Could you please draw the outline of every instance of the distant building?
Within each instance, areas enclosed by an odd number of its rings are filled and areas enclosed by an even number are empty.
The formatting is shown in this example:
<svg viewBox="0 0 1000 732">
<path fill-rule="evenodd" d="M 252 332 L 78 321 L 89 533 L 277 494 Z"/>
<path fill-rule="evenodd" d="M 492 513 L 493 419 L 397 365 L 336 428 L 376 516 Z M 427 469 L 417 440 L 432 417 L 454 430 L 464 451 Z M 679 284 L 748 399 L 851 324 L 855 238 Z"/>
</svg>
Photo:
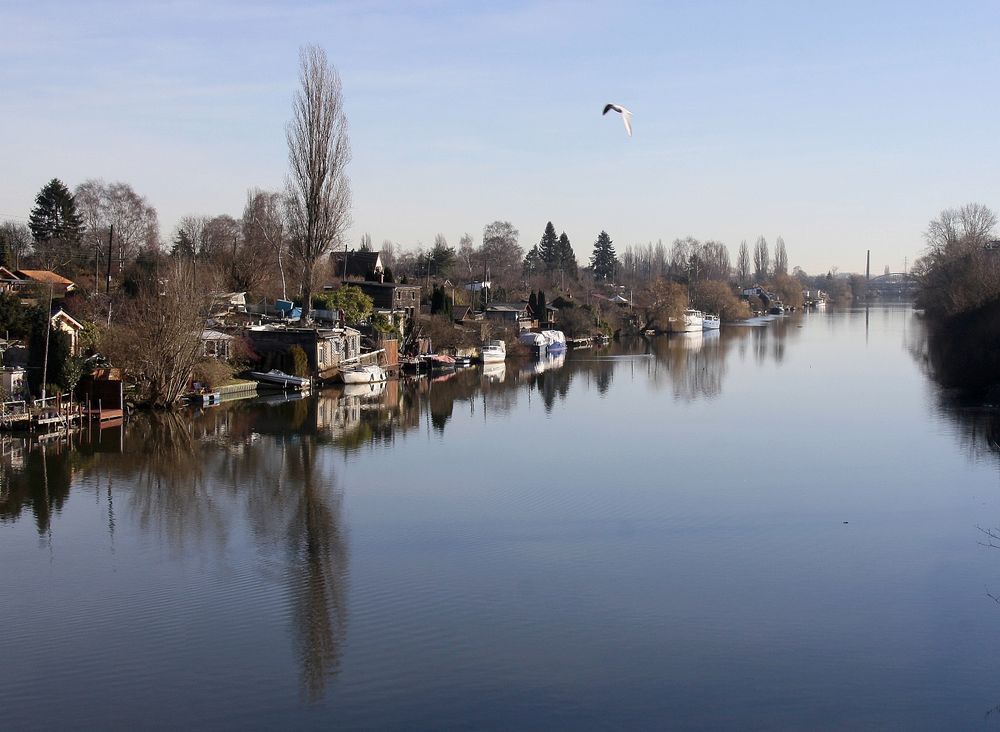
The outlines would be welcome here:
<svg viewBox="0 0 1000 732">
<path fill-rule="evenodd" d="M 374 307 L 378 310 L 394 311 L 402 311 L 407 319 L 411 319 L 420 314 L 421 289 L 419 285 L 409 285 L 366 281 L 362 282 L 345 282 L 344 284 L 358 287 L 373 300 Z"/>
<path fill-rule="evenodd" d="M 496 303 L 488 306 L 485 312 L 485 319 L 492 321 L 499 322 L 516 327 L 520 330 L 530 329 L 533 320 L 526 303 Z"/>
<path fill-rule="evenodd" d="M 380 252 L 372 252 L 353 251 L 349 252 L 331 252 L 331 268 L 336 277 L 352 280 L 371 280 L 381 282 L 384 274 L 384 267 L 381 259 Z"/>
<path fill-rule="evenodd" d="M 356 359 L 361 355 L 360 332 L 350 327 L 321 329 L 272 326 L 258 326 L 247 329 L 245 333 L 253 350 L 261 357 L 265 367 L 279 367 L 286 362 L 293 346 L 298 346 L 304 350 L 311 374 L 322 379 L 333 377 L 343 360 Z"/>
<path fill-rule="evenodd" d="M 61 298 L 75 289 L 75 283 L 68 279 L 54 272 L 46 270 L 10 270 L 4 267 L 0 267 L 0 291 L 11 292 L 23 298 L 34 298 L 41 294 L 48 294 L 51 288 L 53 298 Z"/>
</svg>

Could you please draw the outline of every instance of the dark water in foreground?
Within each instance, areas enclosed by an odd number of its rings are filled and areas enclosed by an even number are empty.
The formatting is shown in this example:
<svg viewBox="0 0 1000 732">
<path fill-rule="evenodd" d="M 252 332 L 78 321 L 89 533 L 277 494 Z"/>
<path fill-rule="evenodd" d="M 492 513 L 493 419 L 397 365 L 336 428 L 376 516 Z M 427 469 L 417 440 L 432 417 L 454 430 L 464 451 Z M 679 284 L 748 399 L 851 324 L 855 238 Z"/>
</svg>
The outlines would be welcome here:
<svg viewBox="0 0 1000 732">
<path fill-rule="evenodd" d="M 668 728 L 1000 728 L 999 604 L 1000 554 L 977 528 L 1000 526 L 1000 470 L 991 414 L 953 405 L 921 372 L 922 325 L 902 308 L 808 314 L 756 327 L 724 328 L 720 337 L 657 339 L 650 354 L 640 345 L 574 353 L 539 373 L 513 363 L 486 374 L 472 368 L 440 383 L 390 384 L 383 394 L 361 397 L 332 390 L 316 399 L 280 404 L 236 403 L 186 419 L 146 419 L 65 445 L 29 449 L 7 441 L 0 487 L 0 728 L 374 728 L 441 729 Z"/>
</svg>

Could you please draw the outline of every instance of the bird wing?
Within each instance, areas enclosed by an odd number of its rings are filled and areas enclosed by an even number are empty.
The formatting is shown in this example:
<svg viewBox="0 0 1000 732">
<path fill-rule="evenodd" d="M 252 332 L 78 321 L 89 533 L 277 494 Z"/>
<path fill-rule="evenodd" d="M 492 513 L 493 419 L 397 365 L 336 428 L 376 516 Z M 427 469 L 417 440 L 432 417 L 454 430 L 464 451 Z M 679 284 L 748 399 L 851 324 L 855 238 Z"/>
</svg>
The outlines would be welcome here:
<svg viewBox="0 0 1000 732">
<path fill-rule="evenodd" d="M 631 119 L 632 113 L 624 108 L 622 108 L 621 112 L 624 125 L 628 135 L 630 138 L 632 135 Z"/>
<path fill-rule="evenodd" d="M 614 109 L 617 111 L 616 105 L 608 103 L 610 104 L 606 104 L 603 110 L 602 115 L 606 115 L 610 110 Z"/>
</svg>

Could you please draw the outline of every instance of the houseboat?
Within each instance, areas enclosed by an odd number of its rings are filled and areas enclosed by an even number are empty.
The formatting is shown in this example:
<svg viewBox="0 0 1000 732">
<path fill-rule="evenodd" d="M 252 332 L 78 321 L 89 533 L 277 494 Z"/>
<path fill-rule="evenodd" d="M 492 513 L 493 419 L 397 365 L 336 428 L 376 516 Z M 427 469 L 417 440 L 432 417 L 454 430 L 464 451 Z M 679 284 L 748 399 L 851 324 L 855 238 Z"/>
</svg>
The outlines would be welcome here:
<svg viewBox="0 0 1000 732">
<path fill-rule="evenodd" d="M 708 314 L 704 314 L 702 324 L 702 329 L 706 331 L 711 330 L 718 330 L 720 327 L 720 319 L 718 315 Z"/>
</svg>

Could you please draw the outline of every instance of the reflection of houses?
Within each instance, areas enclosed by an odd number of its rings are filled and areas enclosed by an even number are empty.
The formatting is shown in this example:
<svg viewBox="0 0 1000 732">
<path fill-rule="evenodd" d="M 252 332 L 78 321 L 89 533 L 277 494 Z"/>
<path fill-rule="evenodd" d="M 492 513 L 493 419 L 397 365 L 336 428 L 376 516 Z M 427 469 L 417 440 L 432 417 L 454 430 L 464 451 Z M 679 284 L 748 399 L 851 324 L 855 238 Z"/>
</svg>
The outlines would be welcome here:
<svg viewBox="0 0 1000 732">
<path fill-rule="evenodd" d="M 0 267 L 0 290 L 14 293 L 21 297 L 35 297 L 39 293 L 48 294 L 50 287 L 53 297 L 60 298 L 75 289 L 75 284 L 70 280 L 51 271 L 45 270 L 20 270 L 12 271 L 4 267 Z"/>
<path fill-rule="evenodd" d="M 299 346 L 305 353 L 309 369 L 312 374 L 321 378 L 330 378 L 335 375 L 342 361 L 360 356 L 360 332 L 350 327 L 322 329 L 316 328 L 290 328 L 271 326 L 258 326 L 246 330 L 245 334 L 255 352 L 259 355 L 266 366 L 288 366 L 291 350 L 295 346 Z"/>
</svg>

